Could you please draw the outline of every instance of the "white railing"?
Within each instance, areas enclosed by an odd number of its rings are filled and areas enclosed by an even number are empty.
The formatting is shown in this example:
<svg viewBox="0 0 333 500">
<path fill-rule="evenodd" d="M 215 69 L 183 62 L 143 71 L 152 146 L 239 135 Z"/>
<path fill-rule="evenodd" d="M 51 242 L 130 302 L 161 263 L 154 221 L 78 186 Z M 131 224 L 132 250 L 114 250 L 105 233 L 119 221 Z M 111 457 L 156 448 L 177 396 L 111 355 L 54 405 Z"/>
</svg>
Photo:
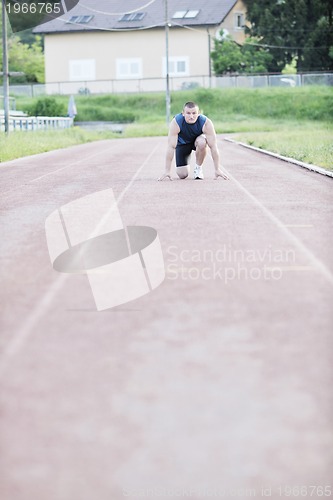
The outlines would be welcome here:
<svg viewBox="0 0 333 500">
<path fill-rule="evenodd" d="M 45 130 L 50 129 L 65 129 L 69 128 L 73 126 L 73 118 L 67 117 L 45 117 L 41 116 L 35 117 L 14 117 L 10 116 L 8 124 L 9 124 L 9 130 L 13 131 L 17 130 L 24 131 Z M 5 121 L 3 115 L 0 118 L 0 131 L 4 131 L 5 127 Z"/>
</svg>

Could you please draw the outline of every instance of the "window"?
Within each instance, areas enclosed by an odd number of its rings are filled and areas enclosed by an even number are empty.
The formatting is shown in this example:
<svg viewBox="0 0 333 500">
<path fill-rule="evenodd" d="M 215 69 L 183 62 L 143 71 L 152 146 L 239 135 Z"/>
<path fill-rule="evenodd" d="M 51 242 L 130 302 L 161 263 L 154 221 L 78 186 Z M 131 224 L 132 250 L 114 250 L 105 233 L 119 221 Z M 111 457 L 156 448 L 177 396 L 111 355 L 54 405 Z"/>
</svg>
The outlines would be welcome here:
<svg viewBox="0 0 333 500">
<path fill-rule="evenodd" d="M 91 16 L 81 16 L 81 18 L 80 22 L 83 23 L 88 23 L 92 20 L 94 16 L 90 15 Z"/>
<path fill-rule="evenodd" d="M 95 63 L 95 59 L 82 59 L 78 60 L 69 60 L 69 77 L 70 81 L 77 81 L 94 80 L 96 76 Z"/>
<path fill-rule="evenodd" d="M 177 11 L 173 14 L 172 18 L 175 19 L 181 19 L 185 18 L 189 19 L 190 18 L 194 18 L 198 15 L 199 11 L 200 10 L 185 10 L 183 11 Z"/>
<path fill-rule="evenodd" d="M 145 15 L 145 13 L 141 12 L 138 12 L 134 13 L 128 13 L 123 15 L 123 16 L 118 20 L 123 22 L 132 21 L 139 21 L 143 19 Z"/>
<path fill-rule="evenodd" d="M 80 16 L 73 16 L 66 22 L 69 23 L 77 23 Z"/>
<path fill-rule="evenodd" d="M 177 11 L 177 13 L 176 11 L 172 17 L 172 18 L 176 19 L 179 19 L 184 18 L 185 15 L 187 11 Z"/>
<path fill-rule="evenodd" d="M 67 22 L 67 23 L 82 24 L 86 24 L 90 22 L 93 18 L 95 16 L 89 15 L 85 15 L 81 16 L 72 16 Z"/>
<path fill-rule="evenodd" d="M 173 77 L 180 76 L 187 76 L 189 73 L 189 62 L 188 57 L 170 57 L 169 60 L 169 76 Z M 166 58 L 163 58 L 163 76 L 167 75 L 166 74 Z"/>
<path fill-rule="evenodd" d="M 241 30 L 239 29 L 244 29 L 244 14 L 242 13 L 235 13 L 234 22 L 235 29 Z"/>
<path fill-rule="evenodd" d="M 142 78 L 142 60 L 138 58 L 133 58 L 129 59 L 116 59 L 116 75 L 117 79 L 129 79 Z"/>
<path fill-rule="evenodd" d="M 199 11 L 200 10 L 188 10 L 184 17 L 187 18 L 194 18 L 198 15 Z"/>
</svg>

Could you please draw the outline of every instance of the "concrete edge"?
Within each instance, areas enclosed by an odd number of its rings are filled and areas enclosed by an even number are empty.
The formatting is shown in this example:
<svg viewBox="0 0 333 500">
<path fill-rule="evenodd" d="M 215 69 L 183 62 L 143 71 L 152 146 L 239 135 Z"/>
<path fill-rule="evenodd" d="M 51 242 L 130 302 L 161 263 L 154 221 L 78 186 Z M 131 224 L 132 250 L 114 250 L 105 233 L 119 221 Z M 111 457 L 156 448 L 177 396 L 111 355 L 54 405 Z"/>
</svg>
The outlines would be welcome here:
<svg viewBox="0 0 333 500">
<path fill-rule="evenodd" d="M 223 140 L 234 143 L 261 153 L 271 156 L 307 169 L 314 172 L 333 178 L 333 172 L 325 169 L 321 167 L 302 162 L 295 159 L 283 156 L 276 153 L 255 147 L 245 143 L 240 142 L 230 138 L 224 137 Z"/>
</svg>

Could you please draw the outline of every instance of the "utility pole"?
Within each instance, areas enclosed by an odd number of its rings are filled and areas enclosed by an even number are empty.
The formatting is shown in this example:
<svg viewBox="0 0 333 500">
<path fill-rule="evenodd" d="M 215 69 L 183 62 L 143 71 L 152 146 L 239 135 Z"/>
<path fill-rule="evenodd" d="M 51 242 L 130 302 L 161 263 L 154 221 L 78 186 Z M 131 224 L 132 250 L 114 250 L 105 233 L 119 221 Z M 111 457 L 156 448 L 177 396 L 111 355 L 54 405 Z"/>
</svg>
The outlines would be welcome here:
<svg viewBox="0 0 333 500">
<path fill-rule="evenodd" d="M 209 31 L 209 28 L 207 28 L 208 40 L 208 53 L 209 71 L 209 85 L 210 89 L 212 85 L 211 79 L 212 81 L 212 72 L 211 55 L 211 35 Z"/>
<path fill-rule="evenodd" d="M 170 94 L 169 71 L 169 30 L 168 7 L 168 0 L 165 0 L 165 33 L 166 65 L 166 118 L 167 126 L 169 126 L 170 118 Z"/>
<path fill-rule="evenodd" d="M 5 129 L 5 133 L 8 134 L 9 132 L 9 81 L 8 58 L 7 31 L 7 24 L 6 11 L 5 0 L 2 0 L 2 34 L 3 56 L 3 97 L 4 111 Z"/>
</svg>

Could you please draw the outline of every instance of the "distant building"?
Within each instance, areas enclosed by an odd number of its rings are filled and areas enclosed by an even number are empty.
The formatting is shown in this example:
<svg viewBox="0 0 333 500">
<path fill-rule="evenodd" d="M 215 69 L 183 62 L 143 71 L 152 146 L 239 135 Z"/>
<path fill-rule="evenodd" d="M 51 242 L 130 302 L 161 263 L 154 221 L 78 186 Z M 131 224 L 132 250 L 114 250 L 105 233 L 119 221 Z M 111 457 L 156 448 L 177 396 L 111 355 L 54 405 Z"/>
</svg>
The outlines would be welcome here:
<svg viewBox="0 0 333 500">
<path fill-rule="evenodd" d="M 144 90 L 160 90 L 166 73 L 166 36 L 165 32 L 166 0 L 85 0 L 79 2 L 75 7 L 64 15 L 34 29 L 34 33 L 45 33 L 45 52 L 46 82 L 51 90 L 58 91 L 54 82 L 66 82 L 68 94 L 87 88 L 93 92 L 106 91 L 125 91 L 142 90 L 143 82 L 145 86 Z M 213 39 L 218 36 L 222 29 L 238 43 L 242 43 L 245 37 L 244 30 L 246 10 L 242 0 L 167 0 L 169 33 L 169 74 L 175 88 L 181 88 L 185 85 L 194 85 L 199 76 L 209 79 L 212 73 L 210 58 L 210 51 L 214 48 Z"/>
</svg>

